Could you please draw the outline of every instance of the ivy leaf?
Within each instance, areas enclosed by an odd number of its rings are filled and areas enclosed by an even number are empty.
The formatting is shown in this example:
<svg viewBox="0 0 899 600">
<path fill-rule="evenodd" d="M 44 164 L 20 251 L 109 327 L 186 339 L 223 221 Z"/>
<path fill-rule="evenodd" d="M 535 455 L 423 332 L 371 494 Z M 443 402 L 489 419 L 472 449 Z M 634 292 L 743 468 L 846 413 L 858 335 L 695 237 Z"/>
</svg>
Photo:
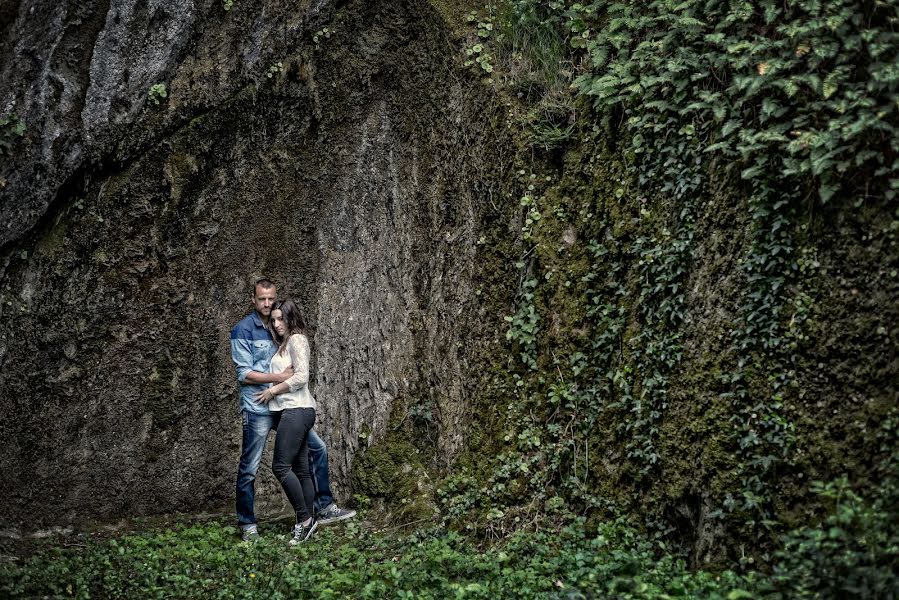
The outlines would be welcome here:
<svg viewBox="0 0 899 600">
<path fill-rule="evenodd" d="M 756 177 L 763 172 L 763 165 L 755 165 L 743 170 L 741 173 L 741 178 L 747 180 L 752 179 Z"/>
<path fill-rule="evenodd" d="M 590 60 L 593 64 L 594 69 L 598 68 L 604 65 L 609 58 L 609 48 L 604 45 L 598 46 L 596 48 L 590 56 Z"/>
<path fill-rule="evenodd" d="M 713 104 L 712 107 L 712 111 L 714 116 L 717 121 L 723 120 L 727 114 L 727 110 L 725 106 L 721 104 Z"/>
<path fill-rule="evenodd" d="M 725 139 L 727 137 L 742 125 L 741 120 L 729 120 L 722 128 L 721 133 L 721 137 Z"/>
<path fill-rule="evenodd" d="M 768 97 L 763 100 L 761 113 L 765 120 L 772 117 L 776 118 L 782 116 L 786 110 L 782 107 L 772 98 Z"/>
<path fill-rule="evenodd" d="M 828 202 L 839 188 L 839 184 L 834 184 L 822 184 L 819 188 L 819 194 L 821 201 L 825 203 Z"/>
</svg>

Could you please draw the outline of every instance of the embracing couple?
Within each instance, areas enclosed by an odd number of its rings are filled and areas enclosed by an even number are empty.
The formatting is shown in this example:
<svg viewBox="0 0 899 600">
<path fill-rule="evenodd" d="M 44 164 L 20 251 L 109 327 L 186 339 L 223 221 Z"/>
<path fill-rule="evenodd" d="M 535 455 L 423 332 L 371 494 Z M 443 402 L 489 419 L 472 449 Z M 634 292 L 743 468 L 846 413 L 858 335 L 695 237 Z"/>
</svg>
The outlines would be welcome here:
<svg viewBox="0 0 899 600">
<path fill-rule="evenodd" d="M 253 296 L 254 311 L 238 323 L 231 332 L 231 348 L 240 387 L 240 406 L 243 428 L 242 445 L 236 485 L 236 512 L 243 539 L 250 542 L 259 539 L 254 509 L 254 483 L 270 429 L 276 430 L 272 469 L 296 513 L 296 522 L 290 544 L 298 544 L 309 539 L 318 526 L 354 517 L 356 512 L 339 508 L 333 501 L 330 488 L 327 451 L 323 442 L 313 430 L 315 419 L 315 401 L 309 390 L 309 366 L 310 348 L 303 314 L 293 300 L 278 300 L 275 286 L 269 279 L 256 280 Z"/>
</svg>

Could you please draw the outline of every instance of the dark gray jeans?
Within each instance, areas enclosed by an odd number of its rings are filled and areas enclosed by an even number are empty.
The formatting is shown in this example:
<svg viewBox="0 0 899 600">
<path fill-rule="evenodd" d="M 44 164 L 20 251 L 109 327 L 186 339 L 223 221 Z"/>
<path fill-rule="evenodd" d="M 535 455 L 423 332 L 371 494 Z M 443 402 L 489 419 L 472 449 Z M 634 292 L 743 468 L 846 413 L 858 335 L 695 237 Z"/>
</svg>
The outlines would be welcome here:
<svg viewBox="0 0 899 600">
<path fill-rule="evenodd" d="M 296 514 L 297 523 L 300 523 L 313 516 L 315 492 L 309 466 L 307 437 L 315 422 L 316 415 L 314 408 L 296 408 L 283 410 L 277 422 L 277 429 L 272 466 L 272 470 L 282 486 Z"/>
</svg>

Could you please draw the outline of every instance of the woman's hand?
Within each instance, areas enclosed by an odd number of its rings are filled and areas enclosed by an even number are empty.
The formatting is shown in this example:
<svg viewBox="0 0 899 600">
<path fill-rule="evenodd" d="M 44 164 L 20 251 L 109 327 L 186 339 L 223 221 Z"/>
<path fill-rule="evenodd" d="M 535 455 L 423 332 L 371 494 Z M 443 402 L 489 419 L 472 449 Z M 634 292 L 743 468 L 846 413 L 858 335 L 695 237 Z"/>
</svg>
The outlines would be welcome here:
<svg viewBox="0 0 899 600">
<path fill-rule="evenodd" d="M 265 390 L 254 395 L 254 401 L 259 404 L 264 404 L 270 402 L 274 398 L 274 394 L 272 393 L 271 388 Z"/>
</svg>

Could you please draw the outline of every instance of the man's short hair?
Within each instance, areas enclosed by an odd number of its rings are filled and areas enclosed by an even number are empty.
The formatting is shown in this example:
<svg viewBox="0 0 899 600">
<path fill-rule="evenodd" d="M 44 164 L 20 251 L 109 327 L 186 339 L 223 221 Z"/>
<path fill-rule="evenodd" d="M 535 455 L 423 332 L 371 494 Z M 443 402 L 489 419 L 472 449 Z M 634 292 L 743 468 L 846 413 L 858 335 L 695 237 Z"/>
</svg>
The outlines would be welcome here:
<svg viewBox="0 0 899 600">
<path fill-rule="evenodd" d="M 275 287 L 275 284 L 269 279 L 264 277 L 257 280 L 254 285 L 253 290 L 254 296 L 255 296 L 257 288 L 261 287 L 263 289 L 267 290 Z"/>
</svg>

